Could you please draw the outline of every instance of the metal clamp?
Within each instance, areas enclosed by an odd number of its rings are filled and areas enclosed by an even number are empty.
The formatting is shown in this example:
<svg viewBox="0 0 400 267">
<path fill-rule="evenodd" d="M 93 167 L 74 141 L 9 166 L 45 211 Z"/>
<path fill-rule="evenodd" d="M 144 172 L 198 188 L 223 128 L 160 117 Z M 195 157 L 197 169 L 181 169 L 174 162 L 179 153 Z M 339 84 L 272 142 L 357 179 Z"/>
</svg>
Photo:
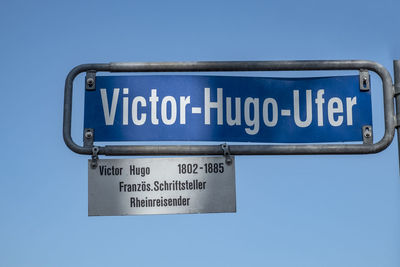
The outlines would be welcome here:
<svg viewBox="0 0 400 267">
<path fill-rule="evenodd" d="M 97 160 L 98 162 L 99 156 L 98 158 L 99 147 L 96 146 L 92 148 L 92 157 L 90 165 L 92 169 L 96 169 L 98 165 L 98 164 Z"/>
<path fill-rule="evenodd" d="M 85 128 L 84 131 L 84 139 L 83 137 L 84 143 L 84 147 L 93 147 L 94 137 L 94 129 L 89 128 Z"/>
<path fill-rule="evenodd" d="M 227 165 L 231 165 L 233 160 L 232 159 L 231 154 L 229 148 L 229 146 L 225 143 L 221 145 L 224 155 L 225 159 Z"/>
<path fill-rule="evenodd" d="M 96 71 L 87 71 L 86 75 L 85 84 L 85 89 L 88 90 L 95 90 L 96 88 Z"/>
<path fill-rule="evenodd" d="M 363 129 L 363 143 L 366 144 L 373 144 L 373 135 L 372 126 L 368 125 L 364 126 L 363 125 L 362 131 Z"/>
<path fill-rule="evenodd" d="M 400 95 L 400 84 L 395 84 L 394 87 L 394 97 L 398 97 L 396 96 Z"/>
<path fill-rule="evenodd" d="M 360 70 L 360 91 L 369 91 L 370 89 L 370 76 L 368 71 L 366 70 Z"/>
<path fill-rule="evenodd" d="M 400 128 L 400 114 L 396 114 L 395 119 L 396 123 L 395 121 L 395 128 L 398 129 Z"/>
</svg>

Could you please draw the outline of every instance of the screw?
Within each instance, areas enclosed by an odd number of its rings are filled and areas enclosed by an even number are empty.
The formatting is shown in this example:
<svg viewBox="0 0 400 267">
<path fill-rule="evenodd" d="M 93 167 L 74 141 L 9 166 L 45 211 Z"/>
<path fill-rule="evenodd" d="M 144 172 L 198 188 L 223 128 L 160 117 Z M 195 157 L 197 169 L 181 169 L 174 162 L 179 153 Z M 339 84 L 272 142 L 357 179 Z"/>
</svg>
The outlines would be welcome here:
<svg viewBox="0 0 400 267">
<path fill-rule="evenodd" d="M 88 78 L 87 80 L 87 84 L 90 88 L 91 87 L 94 85 L 94 79 L 92 78 Z"/>
<path fill-rule="evenodd" d="M 85 134 L 85 138 L 90 139 L 94 136 L 93 135 L 92 131 L 86 131 Z"/>
<path fill-rule="evenodd" d="M 96 168 L 98 164 L 97 165 L 97 161 L 94 162 L 93 160 L 91 163 L 91 167 L 92 169 L 96 169 Z"/>
<path fill-rule="evenodd" d="M 366 88 L 367 86 L 367 79 L 365 76 L 363 79 L 363 87 Z"/>
<path fill-rule="evenodd" d="M 366 127 L 364 131 L 364 135 L 366 138 L 370 138 L 372 135 L 371 131 L 369 127 Z"/>
</svg>

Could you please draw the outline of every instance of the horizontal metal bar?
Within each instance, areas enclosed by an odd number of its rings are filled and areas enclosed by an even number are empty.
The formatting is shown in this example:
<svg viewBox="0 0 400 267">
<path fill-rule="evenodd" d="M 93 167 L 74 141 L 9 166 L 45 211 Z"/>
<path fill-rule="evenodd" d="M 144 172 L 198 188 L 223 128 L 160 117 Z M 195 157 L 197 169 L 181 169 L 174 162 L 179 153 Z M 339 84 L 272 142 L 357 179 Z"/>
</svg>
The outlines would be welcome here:
<svg viewBox="0 0 400 267">
<path fill-rule="evenodd" d="M 110 71 L 113 72 L 195 72 L 242 71 L 295 71 L 318 70 L 356 70 L 367 69 L 373 71 L 384 68 L 377 63 L 369 61 L 357 60 L 314 60 L 312 61 L 241 61 L 197 62 L 156 62 L 152 63 L 146 62 L 130 62 L 110 63 Z"/>
<path fill-rule="evenodd" d="M 385 149 L 393 141 L 395 126 L 392 79 L 388 71 L 381 65 L 372 61 L 356 60 L 324 60 L 320 61 L 232 61 L 210 62 L 173 62 L 145 63 L 120 63 L 98 64 L 84 64 L 76 67 L 68 74 L 65 85 L 63 137 L 66 144 L 72 151 L 81 154 L 92 154 L 91 148 L 79 146 L 71 138 L 71 124 L 72 102 L 73 81 L 78 74 L 88 71 L 119 72 L 215 72 L 224 71 L 228 72 L 243 71 L 285 71 L 352 70 L 369 70 L 378 74 L 382 80 L 383 87 L 384 117 L 385 130 L 384 135 L 379 142 L 372 144 L 348 144 L 286 145 L 230 145 L 230 151 L 232 155 L 275 155 L 279 154 L 286 155 L 313 154 L 361 154 L 376 153 Z M 220 145 L 178 145 L 139 146 L 111 146 L 99 147 L 99 154 L 108 155 L 222 155 L 223 151 Z"/>
<path fill-rule="evenodd" d="M 299 155 L 322 154 L 362 154 L 377 153 L 374 146 L 361 144 L 349 145 L 344 144 L 332 145 L 297 145 L 291 144 L 289 145 L 229 145 L 229 148 L 232 155 Z M 220 145 L 192 145 L 189 146 L 185 145 L 180 146 L 174 145 L 156 145 L 142 146 L 106 146 L 100 152 L 105 155 L 109 156 L 114 155 L 124 156 L 129 155 L 140 155 L 144 156 L 157 155 L 219 155 L 223 154 L 223 150 Z"/>
</svg>

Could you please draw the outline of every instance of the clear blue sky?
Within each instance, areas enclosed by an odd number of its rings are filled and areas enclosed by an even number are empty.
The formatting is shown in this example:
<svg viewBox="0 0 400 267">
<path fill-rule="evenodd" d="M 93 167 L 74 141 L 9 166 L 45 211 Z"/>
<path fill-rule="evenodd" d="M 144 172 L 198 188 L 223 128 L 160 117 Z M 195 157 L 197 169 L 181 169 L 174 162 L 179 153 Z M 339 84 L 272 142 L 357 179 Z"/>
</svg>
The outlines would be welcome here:
<svg viewBox="0 0 400 267">
<path fill-rule="evenodd" d="M 113 217 L 87 217 L 87 156 L 76 155 L 66 147 L 62 139 L 63 88 L 66 75 L 76 65 L 93 62 L 133 61 L 273 60 L 320 59 L 366 59 L 380 62 L 392 73 L 392 60 L 400 58 L 399 12 L 400 2 L 396 0 L 365 1 L 173 1 L 34 1 L 3 0 L 0 4 L 0 112 L 1 116 L 0 235 L 0 266 L 230 266 L 319 267 L 354 266 L 373 267 L 377 266 L 392 267 L 400 265 L 400 182 L 396 142 L 377 155 L 338 156 L 242 156 L 236 158 L 237 214 L 168 215 Z M 373 75 L 373 117 L 377 137 L 382 135 L 382 107 L 380 83 Z M 83 92 L 75 92 L 73 135 L 77 141 L 81 136 L 83 115 Z"/>
</svg>

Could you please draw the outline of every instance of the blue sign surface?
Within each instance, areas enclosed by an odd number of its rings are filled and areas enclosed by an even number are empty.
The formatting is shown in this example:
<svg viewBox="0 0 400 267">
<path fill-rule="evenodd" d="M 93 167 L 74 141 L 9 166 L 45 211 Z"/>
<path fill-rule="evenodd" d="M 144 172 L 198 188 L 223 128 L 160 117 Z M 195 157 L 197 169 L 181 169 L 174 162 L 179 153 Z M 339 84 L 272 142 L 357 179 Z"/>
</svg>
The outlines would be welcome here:
<svg viewBox="0 0 400 267">
<path fill-rule="evenodd" d="M 360 91 L 359 76 L 346 76 L 307 78 L 278 78 L 177 75 L 150 75 L 146 76 L 96 76 L 96 90 L 85 92 L 85 106 L 84 127 L 94 129 L 94 141 L 215 141 L 240 142 L 301 143 L 362 141 L 362 126 L 372 125 L 371 97 L 370 91 Z"/>
</svg>

